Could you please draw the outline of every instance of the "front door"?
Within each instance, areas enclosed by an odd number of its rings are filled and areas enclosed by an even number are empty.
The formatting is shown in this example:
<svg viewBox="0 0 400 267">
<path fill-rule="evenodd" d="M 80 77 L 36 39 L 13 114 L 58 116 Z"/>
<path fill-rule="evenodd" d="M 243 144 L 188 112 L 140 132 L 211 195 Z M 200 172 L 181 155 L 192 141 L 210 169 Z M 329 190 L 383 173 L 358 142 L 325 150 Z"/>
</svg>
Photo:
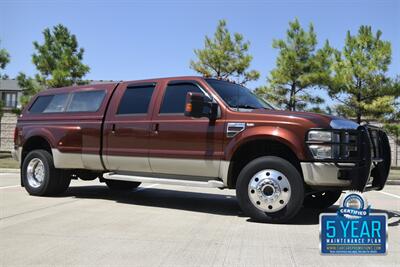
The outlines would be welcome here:
<svg viewBox="0 0 400 267">
<path fill-rule="evenodd" d="M 126 83 L 117 88 L 114 96 L 113 102 L 108 111 L 104 126 L 104 147 L 103 151 L 104 159 L 104 163 L 107 169 L 113 171 L 151 172 L 148 158 L 149 140 L 151 112 L 152 103 L 156 89 L 156 83 L 136 83 L 130 84 Z"/>
<path fill-rule="evenodd" d="M 202 92 L 208 94 L 203 87 L 198 83 L 194 81 L 173 81 L 165 84 L 156 105 L 153 115 L 150 136 L 149 156 L 150 164 L 153 173 L 187 176 L 210 177 L 218 177 L 221 160 L 223 156 L 223 134 L 224 124 L 222 120 L 211 121 L 207 118 L 193 118 L 184 116 L 186 96 L 188 92 Z"/>
</svg>

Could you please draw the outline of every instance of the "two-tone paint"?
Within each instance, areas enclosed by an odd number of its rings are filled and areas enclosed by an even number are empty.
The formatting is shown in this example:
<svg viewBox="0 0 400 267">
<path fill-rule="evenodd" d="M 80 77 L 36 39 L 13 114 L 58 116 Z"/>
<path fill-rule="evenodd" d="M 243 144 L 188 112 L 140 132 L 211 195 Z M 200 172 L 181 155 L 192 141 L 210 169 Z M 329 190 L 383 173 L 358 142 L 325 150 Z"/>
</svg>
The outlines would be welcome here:
<svg viewBox="0 0 400 267">
<path fill-rule="evenodd" d="M 62 88 L 45 90 L 37 95 L 25 109 L 18 120 L 15 145 L 16 155 L 21 161 L 26 154 L 25 151 L 31 142 L 41 140 L 48 143 L 52 151 L 55 167 L 66 169 L 83 169 L 104 172 L 109 171 L 139 173 L 148 176 L 159 174 L 165 177 L 171 175 L 206 180 L 211 177 L 222 180 L 225 186 L 228 186 L 232 158 L 241 146 L 255 140 L 264 140 L 275 141 L 288 147 L 302 164 L 302 171 L 308 173 L 304 178 L 306 183 L 315 184 L 316 167 L 308 162 L 312 160 L 304 141 L 307 131 L 312 128 L 329 128 L 332 118 L 328 116 L 310 113 L 269 110 L 254 110 L 247 112 L 242 112 L 229 108 L 208 83 L 202 77 L 176 77 L 172 78 L 154 79 Z M 160 114 L 159 111 L 167 84 L 181 81 L 192 82 L 197 84 L 219 104 L 219 115 L 216 120 L 186 117 L 182 114 Z M 106 94 L 99 110 L 95 112 L 81 112 L 29 114 L 29 109 L 38 96 L 72 92 L 86 90 L 104 90 Z M 131 115 L 117 115 L 118 106 L 125 91 L 129 86 L 144 83 L 156 84 L 147 114 Z M 326 185 L 346 185 L 346 181 L 338 181 L 336 177 L 328 177 Z M 241 125 L 242 129 L 235 134 L 228 136 L 228 125 Z M 332 175 L 337 176 L 334 169 Z"/>
</svg>

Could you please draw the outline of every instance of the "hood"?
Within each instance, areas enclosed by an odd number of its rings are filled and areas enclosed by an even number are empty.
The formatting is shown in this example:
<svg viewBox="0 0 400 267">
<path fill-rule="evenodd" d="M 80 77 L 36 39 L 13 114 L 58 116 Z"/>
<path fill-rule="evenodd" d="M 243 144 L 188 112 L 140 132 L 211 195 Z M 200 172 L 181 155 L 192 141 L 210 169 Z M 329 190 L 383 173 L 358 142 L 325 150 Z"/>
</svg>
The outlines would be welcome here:
<svg viewBox="0 0 400 267">
<path fill-rule="evenodd" d="M 305 120 L 315 124 L 315 127 L 327 128 L 340 129 L 357 129 L 359 124 L 347 119 L 331 115 L 322 114 L 309 112 L 301 112 L 278 110 L 273 110 L 255 109 L 248 113 L 255 115 L 255 114 L 273 116 L 279 117 L 282 119 L 290 121 L 299 121 L 299 120 L 303 121 Z"/>
</svg>

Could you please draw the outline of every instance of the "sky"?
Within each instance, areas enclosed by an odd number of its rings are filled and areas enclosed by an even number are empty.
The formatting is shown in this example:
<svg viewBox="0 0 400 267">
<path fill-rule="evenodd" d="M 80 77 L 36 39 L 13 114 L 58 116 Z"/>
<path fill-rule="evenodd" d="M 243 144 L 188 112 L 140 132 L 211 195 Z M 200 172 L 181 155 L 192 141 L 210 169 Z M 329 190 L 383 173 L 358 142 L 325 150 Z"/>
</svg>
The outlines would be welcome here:
<svg viewBox="0 0 400 267">
<path fill-rule="evenodd" d="M 260 80 L 247 84 L 251 88 L 265 84 L 268 73 L 274 68 L 278 51 L 272 48 L 272 40 L 284 38 L 289 22 L 297 17 L 302 25 L 307 28 L 310 22 L 314 24 L 320 47 L 327 38 L 332 46 L 340 50 L 343 46 L 347 30 L 356 35 L 359 25 L 371 25 L 374 31 L 379 30 L 383 31 L 382 39 L 392 42 L 392 62 L 388 74 L 393 77 L 400 72 L 400 0 L 336 0 L 297 0 L 270 1 L 266 0 L 203 0 L 163 0 L 117 0 L 113 1 L 97 0 L 64 0 L 56 1 L 0 0 L 0 47 L 8 49 L 12 59 L 4 72 L 14 78 L 20 71 L 32 76 L 36 72 L 30 58 L 33 53 L 33 41 L 43 42 L 42 29 L 61 23 L 68 27 L 78 38 L 79 45 L 85 49 L 84 62 L 92 68 L 86 78 L 94 80 L 133 80 L 168 76 L 197 75 L 189 66 L 190 59 L 195 59 L 194 49 L 203 47 L 205 35 L 212 36 L 220 19 L 225 19 L 230 32 L 240 32 L 251 44 L 249 52 L 254 56 L 251 67 L 261 72 Z"/>
</svg>

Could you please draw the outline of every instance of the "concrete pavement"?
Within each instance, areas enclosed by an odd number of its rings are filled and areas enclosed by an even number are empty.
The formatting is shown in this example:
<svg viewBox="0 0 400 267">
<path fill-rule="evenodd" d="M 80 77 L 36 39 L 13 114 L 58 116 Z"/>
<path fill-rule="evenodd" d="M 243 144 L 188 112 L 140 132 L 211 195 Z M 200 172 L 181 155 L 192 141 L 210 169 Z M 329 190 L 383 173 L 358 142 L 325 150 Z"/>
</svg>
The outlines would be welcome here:
<svg viewBox="0 0 400 267">
<path fill-rule="evenodd" d="M 18 174 L 8 173 L 0 173 L 0 266 L 48 265 L 145 266 L 287 266 L 400 266 L 400 186 L 387 186 L 383 192 L 366 192 L 367 200 L 377 212 L 387 212 L 389 219 L 389 247 L 387 256 L 320 256 L 319 251 L 319 238 L 318 211 L 303 209 L 291 224 L 281 225 L 264 224 L 252 222 L 248 217 L 243 216 L 236 202 L 233 190 L 224 190 L 145 184 L 136 191 L 119 194 L 110 192 L 106 186 L 97 182 L 73 181 L 69 190 L 61 197 L 31 197 L 19 185 Z M 335 212 L 337 207 L 333 207 L 328 212 Z"/>
</svg>

